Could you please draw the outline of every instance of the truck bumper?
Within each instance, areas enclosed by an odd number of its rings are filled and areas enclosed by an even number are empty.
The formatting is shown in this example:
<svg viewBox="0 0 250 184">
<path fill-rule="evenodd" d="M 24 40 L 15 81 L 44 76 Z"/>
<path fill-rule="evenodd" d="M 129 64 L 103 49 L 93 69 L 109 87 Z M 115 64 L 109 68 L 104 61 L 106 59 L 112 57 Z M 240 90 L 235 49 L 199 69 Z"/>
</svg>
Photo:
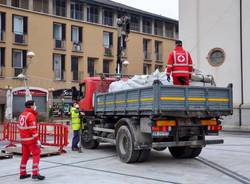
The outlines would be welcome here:
<svg viewBox="0 0 250 184">
<path fill-rule="evenodd" d="M 209 140 L 201 141 L 203 140 L 195 141 L 187 141 L 171 142 L 153 142 L 152 145 L 153 148 L 162 147 L 178 147 L 182 146 L 199 147 L 205 147 L 206 145 L 213 144 L 223 144 L 224 140 L 222 139 L 218 139 L 214 140 Z"/>
</svg>

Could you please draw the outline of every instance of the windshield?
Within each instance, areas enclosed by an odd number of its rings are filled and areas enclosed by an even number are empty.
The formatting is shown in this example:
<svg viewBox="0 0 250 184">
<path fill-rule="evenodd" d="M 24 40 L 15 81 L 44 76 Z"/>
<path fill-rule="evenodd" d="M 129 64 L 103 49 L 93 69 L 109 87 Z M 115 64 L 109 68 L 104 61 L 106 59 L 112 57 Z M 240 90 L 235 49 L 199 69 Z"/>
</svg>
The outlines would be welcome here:
<svg viewBox="0 0 250 184">
<path fill-rule="evenodd" d="M 79 86 L 80 90 L 79 88 L 80 92 L 79 90 L 80 94 L 78 95 L 80 95 L 80 99 L 84 98 L 85 97 L 86 85 L 85 83 L 81 83 Z"/>
</svg>

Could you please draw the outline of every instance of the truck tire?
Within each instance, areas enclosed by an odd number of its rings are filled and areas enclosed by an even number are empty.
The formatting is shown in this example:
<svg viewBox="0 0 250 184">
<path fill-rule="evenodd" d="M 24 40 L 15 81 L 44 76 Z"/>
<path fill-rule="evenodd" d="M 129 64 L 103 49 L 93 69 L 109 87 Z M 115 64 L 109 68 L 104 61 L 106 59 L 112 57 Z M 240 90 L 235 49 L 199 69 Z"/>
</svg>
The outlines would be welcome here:
<svg viewBox="0 0 250 184">
<path fill-rule="evenodd" d="M 169 150 L 172 156 L 177 159 L 188 158 L 194 158 L 196 157 L 201 153 L 202 149 L 201 147 L 197 148 L 192 148 L 188 146 L 185 146 L 181 147 L 169 147 Z"/>
<path fill-rule="evenodd" d="M 155 149 L 153 150 L 159 151 L 163 151 L 168 147 L 157 147 L 152 149 Z"/>
<path fill-rule="evenodd" d="M 99 142 L 96 140 L 94 140 L 88 130 L 84 130 L 82 133 L 81 138 L 81 143 L 83 148 L 90 149 L 95 149 L 99 146 Z"/>
<path fill-rule="evenodd" d="M 137 162 L 138 161 L 139 162 L 143 162 L 147 160 L 148 160 L 148 159 L 150 155 L 151 150 L 149 149 L 145 149 L 143 150 L 138 151 L 140 152 Z"/>
<path fill-rule="evenodd" d="M 119 128 L 117 133 L 116 136 L 116 149 L 119 157 L 122 162 L 128 163 L 132 163 L 137 161 L 140 153 L 139 150 L 134 150 L 134 145 L 132 136 L 130 131 L 128 127 L 124 125 Z"/>
</svg>

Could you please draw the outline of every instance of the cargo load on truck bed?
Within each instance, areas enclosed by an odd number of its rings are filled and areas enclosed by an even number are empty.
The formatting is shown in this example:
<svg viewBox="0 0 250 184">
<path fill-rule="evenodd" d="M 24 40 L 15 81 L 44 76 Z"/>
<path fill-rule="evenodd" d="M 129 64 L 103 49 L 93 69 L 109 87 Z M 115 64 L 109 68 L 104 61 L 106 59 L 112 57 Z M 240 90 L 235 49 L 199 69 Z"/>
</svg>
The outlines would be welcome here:
<svg viewBox="0 0 250 184">
<path fill-rule="evenodd" d="M 206 117 L 221 116 L 232 114 L 232 85 L 228 85 L 228 87 L 210 87 L 188 86 L 182 86 L 162 85 L 160 81 L 155 81 L 153 85 L 154 86 L 119 91 L 107 93 L 100 94 L 96 94 L 94 108 L 95 106 L 95 114 L 100 115 L 159 115 L 163 116 L 164 115 L 176 117 L 197 117 L 202 118 Z"/>
</svg>

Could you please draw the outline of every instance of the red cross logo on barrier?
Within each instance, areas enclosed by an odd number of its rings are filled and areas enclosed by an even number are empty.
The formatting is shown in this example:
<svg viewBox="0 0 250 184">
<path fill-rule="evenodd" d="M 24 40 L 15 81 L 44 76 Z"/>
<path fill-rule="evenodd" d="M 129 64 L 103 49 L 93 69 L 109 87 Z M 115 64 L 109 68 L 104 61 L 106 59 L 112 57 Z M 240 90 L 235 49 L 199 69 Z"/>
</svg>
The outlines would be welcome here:
<svg viewBox="0 0 250 184">
<path fill-rule="evenodd" d="M 179 55 L 177 58 L 177 60 L 180 64 L 181 63 L 185 62 L 186 59 L 185 58 L 183 55 Z"/>
</svg>

